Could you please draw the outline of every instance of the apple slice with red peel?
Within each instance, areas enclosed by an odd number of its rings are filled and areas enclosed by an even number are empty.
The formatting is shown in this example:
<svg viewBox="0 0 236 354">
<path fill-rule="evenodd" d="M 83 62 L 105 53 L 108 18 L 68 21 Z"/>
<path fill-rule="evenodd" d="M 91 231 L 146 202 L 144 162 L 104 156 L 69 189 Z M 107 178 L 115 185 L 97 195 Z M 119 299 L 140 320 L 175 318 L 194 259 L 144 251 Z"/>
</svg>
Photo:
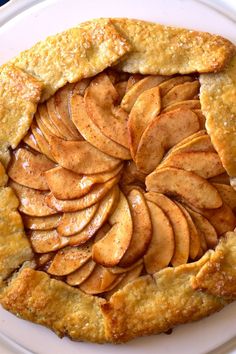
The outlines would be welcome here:
<svg viewBox="0 0 236 354">
<path fill-rule="evenodd" d="M 74 212 L 88 207 L 100 201 L 112 187 L 118 183 L 120 177 L 118 175 L 113 178 L 102 184 L 98 184 L 93 187 L 89 193 L 88 193 L 84 196 L 78 199 L 68 200 L 60 200 L 54 197 L 52 193 L 49 193 L 46 199 L 47 204 L 52 208 L 53 208 L 59 212 Z"/>
<path fill-rule="evenodd" d="M 70 247 L 70 246 L 58 251 L 49 267 L 47 271 L 50 274 L 58 276 L 64 276 L 69 274 L 75 271 L 85 264 L 91 257 L 91 245 L 89 242 L 88 244 L 82 245 L 79 247 Z"/>
<path fill-rule="evenodd" d="M 149 173 L 156 168 L 162 159 L 166 151 L 186 137 L 199 130 L 199 122 L 195 113 L 188 109 L 178 109 L 160 115 L 151 121 L 145 130 L 141 138 L 135 157 L 135 161 L 138 169 L 145 173 Z"/>
<path fill-rule="evenodd" d="M 218 191 L 224 203 L 228 205 L 235 213 L 236 210 L 236 193 L 235 189 L 231 186 L 226 184 L 218 183 L 212 183 L 213 185 Z"/>
<path fill-rule="evenodd" d="M 90 117 L 97 126 L 102 132 L 106 136 L 117 143 L 128 149 L 129 149 L 128 136 L 127 124 L 128 118 L 128 114 L 120 107 L 114 105 L 119 101 L 119 96 L 107 74 L 101 73 L 92 80 L 85 93 L 85 102 L 87 111 Z"/>
<path fill-rule="evenodd" d="M 146 201 L 150 211 L 152 226 L 152 238 L 147 251 L 144 257 L 144 263 L 147 273 L 153 274 L 162 269 L 168 266 L 173 256 L 175 247 L 173 229 L 170 222 L 168 218 L 162 210 L 154 202 Z"/>
<path fill-rule="evenodd" d="M 144 132 L 146 128 L 155 117 L 160 114 L 161 108 L 161 102 L 160 91 L 158 86 L 147 90 L 142 93 L 137 99 L 129 115 L 128 126 L 129 137 L 131 154 L 134 160 L 136 154 L 141 137 Z"/>
<path fill-rule="evenodd" d="M 136 189 L 133 189 L 128 195 L 127 197 L 130 209 L 132 219 L 133 223 L 133 231 L 131 240 L 127 250 L 118 265 L 122 267 L 127 267 L 131 265 L 144 255 L 151 241 L 152 235 L 152 224 L 148 207 L 145 199 L 143 193 Z"/>
<path fill-rule="evenodd" d="M 120 164 L 120 160 L 110 156 L 102 152 L 96 148 L 86 141 L 68 141 L 60 139 L 56 137 L 50 137 L 49 143 L 53 155 L 55 160 L 63 167 L 75 172 L 79 174 L 92 174 L 105 172 L 110 171 L 114 169 Z"/>
<path fill-rule="evenodd" d="M 41 217 L 35 217 L 26 215 L 22 215 L 23 222 L 26 229 L 37 230 L 51 230 L 57 228 L 61 221 L 62 216 L 61 214 L 58 214 L 49 216 Z"/>
<path fill-rule="evenodd" d="M 57 230 L 61 235 L 66 236 L 70 236 L 75 234 L 83 230 L 90 221 L 91 221 L 95 214 L 98 208 L 98 203 L 95 204 L 89 207 L 76 212 L 70 213 L 64 213 L 64 214 L 57 229 Z"/>
<path fill-rule="evenodd" d="M 200 84 L 198 80 L 196 80 L 192 82 L 186 82 L 175 86 L 170 90 L 163 96 L 162 97 L 162 107 L 164 108 L 174 103 L 181 101 L 188 100 L 192 100 L 196 98 L 198 96 L 199 92 Z"/>
<path fill-rule="evenodd" d="M 120 192 L 120 198 L 117 206 L 115 211 L 109 218 L 109 223 L 112 227 L 102 239 L 94 243 L 92 250 L 92 257 L 95 262 L 108 267 L 114 266 L 118 264 L 124 255 L 128 248 L 132 237 L 133 229 L 133 223 L 130 208 L 128 202 L 126 198 L 122 192 Z"/>
<path fill-rule="evenodd" d="M 160 84 L 159 86 L 162 97 L 164 96 L 175 87 L 179 85 L 183 84 L 187 82 L 191 82 L 195 80 L 194 79 L 192 76 L 183 75 L 179 76 L 178 76 L 171 78 L 166 77 L 169 79 L 161 83 Z"/>
<path fill-rule="evenodd" d="M 135 82 L 131 87 L 129 82 L 128 84 L 128 88 L 127 92 L 123 98 L 121 103 L 121 107 L 126 111 L 129 113 L 132 109 L 136 101 L 141 94 L 145 91 L 154 87 L 158 85 L 162 82 L 168 78 L 166 76 L 154 75 L 156 76 L 152 75 L 150 76 L 145 77 L 142 79 Z"/>
<path fill-rule="evenodd" d="M 188 224 L 186 219 L 184 215 L 180 209 L 172 200 L 165 196 L 165 195 L 153 192 L 145 193 L 145 198 L 149 201 L 155 203 L 158 207 L 162 209 L 162 210 L 169 219 L 173 229 L 174 235 L 174 253 L 170 263 L 174 266 L 178 266 L 187 263 L 189 256 L 189 250 L 190 238 Z"/>
<path fill-rule="evenodd" d="M 67 283 L 72 286 L 77 286 L 81 284 L 83 282 L 90 276 L 94 269 L 96 265 L 96 263 L 91 259 L 90 259 L 78 269 L 72 273 L 68 275 L 67 274 L 66 281 Z"/>
<path fill-rule="evenodd" d="M 115 186 L 112 190 L 108 192 L 106 196 L 102 199 L 96 212 L 94 216 L 90 222 L 81 232 L 74 235 L 69 238 L 71 246 L 83 244 L 96 234 L 96 233 L 103 225 L 108 219 L 110 215 L 114 210 L 117 204 L 119 197 L 119 190 L 117 186 Z"/>
<path fill-rule="evenodd" d="M 201 109 L 201 107 L 200 100 L 198 99 L 196 100 L 189 100 L 181 101 L 171 104 L 164 109 L 163 108 L 162 113 L 169 112 L 167 111 L 174 110 L 180 108 L 188 108 L 192 110 L 197 110 Z"/>
<path fill-rule="evenodd" d="M 166 167 L 167 168 L 157 169 L 154 172 L 147 176 L 146 181 L 147 190 L 165 194 L 171 196 L 178 198 L 182 200 L 187 204 L 193 205 L 199 208 L 214 209 L 219 208 L 222 204 L 222 200 L 218 192 L 208 181 L 194 173 L 176 168 Z"/>
<path fill-rule="evenodd" d="M 62 248 L 63 248 L 69 244 L 69 239 L 65 237 L 63 237 L 55 230 L 34 230 L 36 231 L 31 231 L 29 234 L 30 240 L 33 248 L 36 253 L 46 253 L 56 251 Z"/>
<path fill-rule="evenodd" d="M 23 142 L 31 148 L 35 150 L 36 151 L 41 152 L 39 145 L 38 145 L 36 140 L 31 130 L 26 134 L 26 135 L 23 140 Z"/>
<path fill-rule="evenodd" d="M 32 216 L 46 216 L 54 214 L 58 213 L 57 212 L 57 211 L 49 207 L 46 202 L 46 197 L 47 197 L 49 193 L 45 191 L 41 191 L 32 189 L 21 185 L 15 182 L 11 181 L 10 181 L 8 186 L 12 187 L 16 194 L 20 202 L 19 210 L 25 214 Z"/>
<path fill-rule="evenodd" d="M 44 172 L 54 167 L 56 165 L 45 156 L 39 153 L 34 153 L 27 149 L 19 148 L 13 153 L 10 165 L 8 169 L 8 174 L 11 179 L 20 184 L 27 187 L 40 190 L 48 190 L 49 188 L 46 180 L 44 176 Z"/>
<path fill-rule="evenodd" d="M 131 158 L 129 150 L 121 145 L 112 140 L 102 133 L 102 131 L 93 121 L 90 116 L 87 112 L 83 96 L 77 95 L 72 95 L 70 103 L 72 119 L 75 125 L 80 133 L 84 138 L 88 142 L 103 152 L 113 157 L 122 159 L 126 160 Z"/>
</svg>

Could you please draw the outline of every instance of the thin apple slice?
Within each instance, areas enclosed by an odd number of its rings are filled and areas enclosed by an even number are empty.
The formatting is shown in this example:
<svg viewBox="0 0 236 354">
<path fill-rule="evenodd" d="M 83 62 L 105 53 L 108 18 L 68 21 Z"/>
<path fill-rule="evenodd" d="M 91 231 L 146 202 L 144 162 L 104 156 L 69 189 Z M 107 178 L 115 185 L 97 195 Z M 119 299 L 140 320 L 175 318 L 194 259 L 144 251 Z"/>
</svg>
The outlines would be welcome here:
<svg viewBox="0 0 236 354">
<path fill-rule="evenodd" d="M 56 165 L 45 156 L 39 153 L 34 153 L 28 150 L 29 149 L 20 148 L 15 150 L 12 156 L 11 162 L 8 170 L 8 174 L 12 180 L 24 186 L 35 189 L 44 190 L 48 190 L 49 188 L 46 180 L 44 176 L 44 172 L 54 167 Z"/>
<path fill-rule="evenodd" d="M 176 152 L 169 155 L 157 168 L 169 167 L 173 167 L 184 170 L 193 172 L 202 177 L 206 179 L 213 177 L 222 173 L 225 171 L 221 161 L 218 154 L 215 152 L 196 151 L 192 152 L 180 152 Z"/>
<path fill-rule="evenodd" d="M 226 172 L 224 173 L 223 173 L 217 176 L 213 177 L 209 179 L 209 182 L 214 183 L 221 184 L 230 185 L 230 180 L 229 176 Z"/>
<path fill-rule="evenodd" d="M 215 229 L 211 223 L 202 215 L 188 208 L 188 210 L 200 234 L 202 234 L 206 242 L 206 247 L 202 238 L 201 246 L 204 252 L 208 248 L 213 248 L 217 245 L 218 241 L 217 233 Z"/>
<path fill-rule="evenodd" d="M 110 171 L 114 169 L 120 164 L 120 160 L 110 156 L 102 152 L 96 148 L 86 141 L 68 141 L 60 139 L 55 137 L 51 137 L 49 143 L 53 155 L 56 161 L 63 167 L 73 171 L 79 174 L 92 174 L 105 172 Z"/>
<path fill-rule="evenodd" d="M 90 117 L 90 116 L 87 112 L 84 101 L 83 97 L 79 95 L 72 95 L 70 103 L 71 110 L 72 120 L 80 133 L 84 138 L 88 142 L 103 152 L 107 154 L 116 158 L 124 159 L 126 160 L 131 158 L 129 150 L 121 145 L 112 140 L 102 133 L 102 132 Z"/>
<path fill-rule="evenodd" d="M 89 193 L 82 197 L 78 199 L 68 200 L 60 200 L 54 197 L 55 196 L 51 193 L 47 195 L 46 201 L 49 206 L 60 212 L 75 212 L 91 206 L 92 205 L 100 201 L 111 188 L 118 183 L 119 179 L 119 175 L 118 175 L 103 184 L 99 184 L 95 185 Z"/>
<path fill-rule="evenodd" d="M 118 102 L 120 103 L 122 100 L 126 92 L 127 86 L 127 81 L 121 81 L 117 83 L 114 86 L 119 96 L 119 98 Z"/>
<path fill-rule="evenodd" d="M 96 234 L 96 233 L 104 224 L 108 219 L 110 215 L 114 210 L 117 204 L 119 197 L 119 190 L 117 186 L 115 186 L 112 190 L 108 192 L 106 196 L 102 199 L 96 212 L 93 218 L 87 226 L 79 233 L 74 235 L 69 238 L 71 247 L 72 246 L 76 246 L 84 243 L 87 241 Z"/>
<path fill-rule="evenodd" d="M 26 134 L 26 135 L 23 140 L 24 143 L 36 151 L 41 152 L 39 145 L 38 145 L 36 140 L 31 130 Z"/>
<path fill-rule="evenodd" d="M 64 213 L 64 214 L 57 229 L 57 230 L 61 235 L 66 236 L 70 236 L 75 234 L 81 231 L 85 228 L 87 224 L 91 221 L 95 214 L 98 208 L 98 203 L 95 204 L 89 207 L 76 212 L 70 213 Z"/>
<path fill-rule="evenodd" d="M 160 208 L 161 208 L 166 215 L 169 219 L 173 229 L 174 233 L 174 253 L 171 262 L 173 266 L 176 266 L 187 263 L 189 256 L 189 251 L 190 237 L 188 225 L 187 221 L 184 215 L 178 206 L 170 199 L 164 195 L 158 193 L 150 192 L 145 194 L 146 199 L 156 204 Z"/>
<path fill-rule="evenodd" d="M 112 227 L 102 239 L 98 241 L 93 245 L 92 252 L 92 257 L 95 262 L 108 267 L 114 266 L 118 264 L 124 255 L 128 248 L 132 237 L 133 229 L 133 223 L 130 209 L 129 204 L 126 198 L 122 192 L 120 192 L 120 198 L 117 206 L 114 212 L 109 218 L 109 223 Z"/>
<path fill-rule="evenodd" d="M 139 96 L 145 91 L 154 87 L 158 85 L 162 82 L 168 78 L 165 76 L 156 75 L 156 76 L 152 75 L 150 76 L 144 77 L 144 78 L 135 83 L 130 87 L 130 84 L 129 84 L 127 93 L 125 95 L 122 100 L 121 105 L 122 108 L 129 113 L 130 112 Z"/>
<path fill-rule="evenodd" d="M 190 243 L 189 251 L 189 255 L 192 260 L 195 260 L 199 254 L 201 246 L 200 241 L 200 237 L 196 227 L 193 221 L 191 216 L 187 210 L 181 203 L 175 202 L 180 209 L 183 213 L 187 221 L 189 229 Z"/>
<path fill-rule="evenodd" d="M 200 84 L 198 80 L 196 80 L 192 82 L 186 82 L 182 84 L 178 85 L 174 87 L 170 90 L 163 96 L 162 97 L 162 107 L 164 108 L 170 105 L 171 104 L 181 101 L 188 100 L 192 100 L 196 98 L 199 93 Z"/>
<path fill-rule="evenodd" d="M 144 77 L 145 79 L 145 76 L 140 74 L 131 74 L 127 81 L 126 94 L 131 88 L 131 87 L 139 81 L 143 79 Z"/>
<path fill-rule="evenodd" d="M 203 178 L 192 172 L 170 167 L 165 167 L 167 168 L 157 169 L 146 178 L 146 186 L 148 191 L 152 191 L 165 194 L 171 196 L 178 198 L 182 200 L 187 204 L 193 205 L 199 208 L 214 209 L 219 208 L 222 204 L 222 200 L 218 192 L 208 181 Z"/>
<path fill-rule="evenodd" d="M 52 156 L 51 149 L 48 143 L 48 142 L 44 136 L 42 132 L 39 128 L 35 123 L 33 120 L 31 127 L 32 133 L 34 136 L 37 143 L 40 148 L 40 150 L 42 153 L 43 154 L 53 161 L 55 161 L 54 157 Z"/>
<path fill-rule="evenodd" d="M 48 142 L 51 136 L 57 136 L 53 134 L 42 121 L 39 114 L 36 112 L 35 116 L 35 120 L 38 127 L 47 141 Z"/>
<path fill-rule="evenodd" d="M 48 192 L 44 191 L 35 190 L 27 187 L 22 186 L 16 182 L 10 181 L 8 186 L 12 187 L 16 194 L 20 202 L 19 210 L 25 214 L 32 216 L 46 216 L 54 214 L 58 213 L 57 212 L 57 211 L 49 207 L 46 202 L 46 197 L 48 196 Z"/>
<path fill-rule="evenodd" d="M 85 264 L 91 257 L 91 245 L 89 242 L 88 244 L 82 245 L 79 247 L 67 247 L 59 251 L 55 256 L 47 271 L 50 274 L 58 276 L 64 276 L 69 274 L 75 271 Z"/>
<path fill-rule="evenodd" d="M 187 82 L 191 82 L 194 81 L 194 78 L 190 76 L 184 75 L 180 75 L 182 76 L 177 76 L 172 78 L 168 78 L 168 80 L 163 81 L 165 82 L 160 83 L 159 87 L 161 92 L 162 97 L 166 95 L 170 90 L 179 85 L 183 84 Z"/>
<path fill-rule="evenodd" d="M 95 295 L 96 294 L 102 293 L 120 276 L 111 273 L 109 270 L 104 267 L 100 265 L 96 265 L 96 266 L 92 273 L 84 282 L 80 284 L 79 288 L 86 293 Z"/>
<path fill-rule="evenodd" d="M 62 216 L 61 214 L 58 214 L 49 216 L 41 217 L 34 217 L 26 215 L 22 215 L 23 222 L 26 229 L 35 230 L 51 230 L 57 228 L 60 223 Z"/>
<path fill-rule="evenodd" d="M 90 259 L 78 269 L 72 273 L 68 275 L 67 274 L 66 281 L 67 283 L 72 286 L 77 286 L 81 284 L 83 282 L 90 276 L 94 269 L 96 265 L 96 263 L 91 259 Z"/>
<path fill-rule="evenodd" d="M 200 100 L 198 99 L 196 100 L 190 100 L 180 101 L 172 104 L 168 106 L 164 109 L 163 108 L 162 113 L 168 112 L 168 111 L 180 108 L 187 108 L 193 110 L 197 110 L 201 109 L 201 107 Z"/>
<path fill-rule="evenodd" d="M 146 201 L 150 211 L 152 226 L 152 237 L 151 242 L 147 251 L 144 257 L 144 263 L 147 273 L 153 274 L 162 269 L 168 266 L 173 256 L 175 247 L 173 229 L 170 222 L 168 218 L 162 210 L 154 202 Z"/>
<path fill-rule="evenodd" d="M 143 193 L 136 189 L 133 189 L 128 195 L 127 197 L 130 209 L 132 219 L 133 223 L 133 231 L 131 240 L 127 250 L 118 265 L 122 267 L 127 267 L 131 265 L 144 255 L 151 241 L 152 237 L 152 224 L 148 207 L 145 199 Z"/>
<path fill-rule="evenodd" d="M 206 118 L 202 112 L 201 109 L 193 109 L 193 112 L 198 116 L 200 127 L 200 129 L 206 129 Z"/>
<path fill-rule="evenodd" d="M 39 254 L 35 255 L 36 260 L 37 268 L 41 268 L 47 266 L 47 265 L 52 259 L 54 255 L 53 253 L 46 253 L 44 254 Z"/>
<path fill-rule="evenodd" d="M 94 78 L 87 89 L 85 95 L 85 100 L 86 108 L 90 117 L 97 126 L 102 132 L 106 136 L 117 143 L 128 149 L 129 148 L 128 137 L 127 123 L 128 119 L 128 114 L 120 107 L 114 105 L 119 101 L 119 96 L 108 76 L 103 73 Z"/>
<path fill-rule="evenodd" d="M 199 130 L 199 122 L 197 116 L 191 110 L 185 109 L 178 109 L 160 115 L 153 119 L 144 132 L 140 141 L 135 157 L 135 161 L 138 169 L 145 173 L 149 173 L 156 168 L 162 159 L 166 151 L 188 136 Z"/>
<path fill-rule="evenodd" d="M 117 176 L 120 172 L 122 168 L 122 163 L 118 167 L 113 170 L 104 173 L 91 175 L 79 175 L 76 173 L 59 166 L 46 172 L 45 175 L 49 188 L 52 192 L 56 199 L 69 200 L 83 197 L 84 196 L 91 191 L 92 188 L 97 184 L 105 183 Z"/>
<path fill-rule="evenodd" d="M 69 244 L 69 239 L 65 237 L 63 237 L 55 230 L 34 230 L 36 231 L 31 231 L 29 234 L 30 241 L 33 248 L 36 253 L 46 253 L 56 251 L 62 248 L 63 248 Z"/>
<path fill-rule="evenodd" d="M 161 108 L 161 102 L 160 91 L 158 86 L 157 86 L 144 91 L 137 99 L 129 115 L 128 126 L 129 137 L 131 153 L 133 160 L 136 154 L 141 137 L 144 132 L 146 128 L 155 117 L 160 114 Z"/>
<path fill-rule="evenodd" d="M 38 105 L 38 109 L 36 113 L 38 117 L 38 118 L 46 128 L 51 134 L 58 137 L 59 138 L 65 138 L 63 134 L 61 134 L 57 127 L 57 125 L 55 125 L 51 119 L 51 117 L 49 116 L 47 108 L 46 103 L 45 103 Z"/>
<path fill-rule="evenodd" d="M 122 267 L 118 265 L 117 266 L 109 267 L 108 268 L 112 273 L 117 274 L 121 274 L 126 273 L 140 265 L 143 265 L 143 259 L 140 259 L 131 265 L 127 267 Z"/>
<path fill-rule="evenodd" d="M 235 189 L 231 186 L 226 184 L 214 183 L 212 183 L 213 185 L 218 191 L 224 203 L 226 203 L 235 213 L 236 209 L 236 193 Z"/>
</svg>

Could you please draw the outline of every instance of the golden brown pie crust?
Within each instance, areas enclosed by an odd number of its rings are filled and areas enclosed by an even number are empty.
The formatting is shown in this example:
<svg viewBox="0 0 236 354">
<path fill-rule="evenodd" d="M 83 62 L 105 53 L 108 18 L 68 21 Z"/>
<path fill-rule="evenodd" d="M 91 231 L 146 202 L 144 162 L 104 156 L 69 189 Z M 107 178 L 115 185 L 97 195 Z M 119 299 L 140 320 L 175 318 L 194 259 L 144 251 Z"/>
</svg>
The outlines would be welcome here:
<svg viewBox="0 0 236 354">
<path fill-rule="evenodd" d="M 43 101 L 68 82 L 75 82 L 83 78 L 93 76 L 113 64 L 121 70 L 135 73 L 168 75 L 198 72 L 206 74 L 200 76 L 201 88 L 200 100 L 207 119 L 207 128 L 213 143 L 228 173 L 233 177 L 236 171 L 235 152 L 236 141 L 235 134 L 236 124 L 234 118 L 236 110 L 233 98 L 235 94 L 235 46 L 221 37 L 199 32 L 163 26 L 142 21 L 123 19 L 101 19 L 87 22 L 75 28 L 49 38 L 22 53 L 10 63 L 0 68 L 0 159 L 6 166 L 8 158 L 8 146 L 15 148 L 28 130 L 39 101 Z M 24 232 L 22 222 L 17 210 L 18 203 L 12 189 L 5 186 L 7 179 L 1 164 L 0 183 L 1 216 L 0 231 L 0 284 L 2 288 L 0 298 L 2 306 L 18 316 L 51 328 L 60 336 L 68 335 L 71 339 L 98 342 L 124 342 L 136 337 L 166 331 L 176 325 L 197 320 L 219 310 L 228 303 L 236 298 L 236 275 L 235 271 L 236 247 L 236 236 L 234 232 L 228 233 L 219 243 L 215 251 L 208 251 L 199 261 L 173 268 L 167 268 L 151 276 L 140 277 L 117 292 L 108 301 L 88 295 L 58 280 L 52 279 L 45 273 L 28 268 L 22 269 L 9 282 L 5 281 L 11 273 L 26 261 L 32 259 L 32 251 Z"/>
</svg>

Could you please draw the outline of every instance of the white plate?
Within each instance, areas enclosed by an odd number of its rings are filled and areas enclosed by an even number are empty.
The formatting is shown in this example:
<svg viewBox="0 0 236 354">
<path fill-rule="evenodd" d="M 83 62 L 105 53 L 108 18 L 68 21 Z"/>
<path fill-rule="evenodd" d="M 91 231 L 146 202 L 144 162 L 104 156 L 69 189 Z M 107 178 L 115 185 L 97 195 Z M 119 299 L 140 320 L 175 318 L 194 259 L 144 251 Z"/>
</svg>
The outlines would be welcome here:
<svg viewBox="0 0 236 354">
<path fill-rule="evenodd" d="M 113 16 L 123 16 L 148 20 L 217 33 L 221 34 L 235 42 L 235 23 L 230 16 L 229 6 L 226 11 L 227 16 L 199 2 L 188 0 L 86 0 L 47 0 L 21 13 L 1 27 L 0 32 L 1 53 L 0 64 L 5 62 L 20 51 L 33 45 L 37 40 L 45 38 L 47 35 L 56 33 L 90 18 Z M 20 345 L 22 349 L 16 345 L 12 348 L 12 352 L 26 353 L 25 348 L 34 353 L 41 354 L 49 354 L 53 353 L 62 354 L 73 354 L 78 353 L 89 354 L 93 353 L 100 354 L 114 354 L 119 353 L 128 354 L 133 353 L 160 354 L 164 353 L 173 354 L 179 353 L 184 354 L 196 354 L 205 353 L 221 345 L 236 335 L 235 317 L 236 313 L 236 303 L 230 305 L 220 312 L 206 319 L 190 324 L 177 327 L 171 335 L 162 335 L 140 338 L 122 346 L 100 345 L 73 342 L 67 339 L 59 339 L 50 331 L 42 327 L 19 319 L 0 308 L 0 332 Z M 222 0 L 218 2 L 218 10 L 223 3 Z M 0 343 L 4 338 L 0 335 Z"/>
</svg>

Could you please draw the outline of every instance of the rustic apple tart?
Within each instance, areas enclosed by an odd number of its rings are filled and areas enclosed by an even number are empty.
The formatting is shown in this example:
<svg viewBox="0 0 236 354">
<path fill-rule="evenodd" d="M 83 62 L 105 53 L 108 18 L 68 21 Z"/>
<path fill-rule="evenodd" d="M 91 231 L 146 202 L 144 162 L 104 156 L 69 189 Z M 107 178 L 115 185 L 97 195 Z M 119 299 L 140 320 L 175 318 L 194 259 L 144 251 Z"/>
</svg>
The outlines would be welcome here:
<svg viewBox="0 0 236 354">
<path fill-rule="evenodd" d="M 235 186 L 236 166 L 236 58 L 234 45 L 224 38 L 215 35 L 128 19 L 100 19 L 87 22 L 37 44 L 0 68 L 0 184 L 0 300 L 3 307 L 20 317 L 49 327 L 60 336 L 66 335 L 75 340 L 98 342 L 124 342 L 139 336 L 164 332 L 179 324 L 197 320 L 219 310 L 236 298 L 236 193 Z"/>
</svg>

